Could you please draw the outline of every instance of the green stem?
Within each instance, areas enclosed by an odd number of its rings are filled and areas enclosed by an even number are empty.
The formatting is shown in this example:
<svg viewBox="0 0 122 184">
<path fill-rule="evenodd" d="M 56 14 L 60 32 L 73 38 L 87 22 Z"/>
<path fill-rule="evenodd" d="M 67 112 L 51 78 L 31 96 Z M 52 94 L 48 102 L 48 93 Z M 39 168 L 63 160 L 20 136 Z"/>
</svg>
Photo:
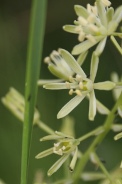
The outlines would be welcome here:
<svg viewBox="0 0 122 184">
<path fill-rule="evenodd" d="M 95 148 L 96 150 L 97 145 L 99 145 L 108 133 L 110 131 L 112 123 L 113 123 L 115 117 L 115 113 L 118 107 L 118 106 L 122 104 L 122 94 L 121 94 L 118 100 L 111 111 L 107 117 L 107 118 L 103 126 L 104 130 L 104 132 L 99 135 L 95 138 L 93 142 L 87 150 L 83 155 L 79 161 L 75 170 L 74 171 L 73 177 L 74 183 L 75 184 L 79 183 L 78 182 L 78 180 L 88 160 L 91 152 L 94 152 Z"/>
<path fill-rule="evenodd" d="M 45 21 L 46 11 L 46 5 L 47 1 L 45 0 L 33 0 L 32 6 L 31 17 L 30 27 L 29 42 L 27 56 L 27 69 L 26 74 L 25 93 L 25 104 L 24 123 L 23 131 L 22 150 L 21 170 L 21 184 L 27 184 L 27 177 L 28 171 L 27 173 L 28 168 L 29 158 L 29 153 L 31 141 L 31 138 L 33 123 L 34 109 L 36 101 L 37 91 L 37 82 L 39 78 L 39 74 L 40 70 L 42 52 L 44 36 Z"/>
<path fill-rule="evenodd" d="M 111 36 L 110 38 L 113 43 L 120 53 L 122 56 L 122 49 L 114 37 L 115 36 Z"/>
<path fill-rule="evenodd" d="M 101 126 L 92 131 L 88 133 L 83 136 L 82 136 L 79 138 L 78 139 L 80 142 L 90 137 L 90 136 L 94 136 L 99 134 L 103 132 L 104 131 L 103 126 Z"/>
<path fill-rule="evenodd" d="M 93 155 L 94 153 L 95 160 L 96 160 L 98 165 L 106 176 L 111 183 L 113 182 L 111 177 L 109 173 L 106 169 L 103 164 L 100 160 L 96 153 L 94 151 Z"/>
</svg>

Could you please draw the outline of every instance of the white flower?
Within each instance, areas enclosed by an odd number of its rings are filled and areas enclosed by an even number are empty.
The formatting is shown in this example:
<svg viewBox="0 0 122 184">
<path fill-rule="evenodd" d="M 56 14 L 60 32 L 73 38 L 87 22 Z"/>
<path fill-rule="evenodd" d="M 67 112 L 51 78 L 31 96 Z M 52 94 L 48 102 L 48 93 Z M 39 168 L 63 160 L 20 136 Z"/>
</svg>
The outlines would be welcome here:
<svg viewBox="0 0 122 184">
<path fill-rule="evenodd" d="M 61 49 L 59 50 L 60 54 L 58 53 L 59 57 L 63 58 L 63 62 L 65 61 L 67 64 L 69 70 L 70 67 L 70 72 L 67 76 L 67 80 L 63 82 L 64 78 L 63 76 L 62 80 L 63 79 L 61 82 L 49 83 L 45 83 L 44 88 L 52 90 L 68 89 L 70 95 L 75 94 L 76 96 L 67 103 L 59 112 L 57 116 L 59 118 L 61 118 L 65 116 L 71 112 L 87 95 L 89 98 L 90 103 L 89 104 L 89 119 L 93 121 L 96 114 L 96 99 L 94 91 L 94 89 L 103 90 L 110 90 L 114 88 L 115 87 L 115 83 L 110 81 L 101 82 L 97 83 L 94 82 L 96 75 L 99 61 L 99 57 L 94 52 L 92 56 L 90 74 L 90 78 L 88 78 L 82 69 L 79 64 L 80 60 L 79 58 L 77 62 L 74 57 L 67 51 L 63 49 Z M 103 107 L 102 106 L 100 103 L 97 103 L 99 107 L 99 109 Z M 82 58 L 82 54 L 80 57 Z M 96 50 L 101 50 L 99 49 L 98 49 Z M 61 59 L 60 62 L 62 62 Z M 107 110 L 106 108 L 105 112 Z"/>
<path fill-rule="evenodd" d="M 76 25 L 66 25 L 62 28 L 66 31 L 72 33 L 78 34 L 78 39 L 81 43 L 75 46 L 72 51 L 72 54 L 75 55 L 79 54 L 87 50 L 99 42 L 101 42 L 104 38 L 104 46 L 105 48 L 106 40 L 107 36 L 112 36 L 110 35 L 122 37 L 122 33 L 119 33 L 115 32 L 118 26 L 122 19 L 122 6 L 118 7 L 114 13 L 114 9 L 112 7 L 108 7 L 111 5 L 111 2 L 107 0 L 96 0 L 96 1 L 93 7 L 89 4 L 87 4 L 87 8 L 85 8 L 79 5 L 75 5 L 75 11 L 78 17 L 78 20 L 73 23 Z"/>
<path fill-rule="evenodd" d="M 73 171 L 76 163 L 78 154 L 78 150 L 77 146 L 79 145 L 80 141 L 78 139 L 74 139 L 73 137 L 63 133 L 55 131 L 55 133 L 54 135 L 50 135 L 46 136 L 39 140 L 42 141 L 53 140 L 57 140 L 57 141 L 52 148 L 46 150 L 38 154 L 36 157 L 38 159 L 42 158 L 54 153 L 62 157 L 55 163 L 54 164 L 48 171 L 48 175 L 50 176 L 58 170 L 70 155 L 73 153 L 73 157 L 72 159 L 69 167 L 70 171 Z"/>
</svg>

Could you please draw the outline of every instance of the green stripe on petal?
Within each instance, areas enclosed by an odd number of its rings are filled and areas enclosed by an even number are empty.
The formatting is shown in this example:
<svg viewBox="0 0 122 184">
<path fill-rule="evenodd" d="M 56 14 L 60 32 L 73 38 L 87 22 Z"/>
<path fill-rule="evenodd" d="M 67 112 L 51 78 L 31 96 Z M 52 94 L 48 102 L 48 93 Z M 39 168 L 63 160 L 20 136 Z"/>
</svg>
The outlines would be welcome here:
<svg viewBox="0 0 122 184">
<path fill-rule="evenodd" d="M 60 49 L 59 51 L 64 59 L 70 67 L 75 73 L 80 75 L 84 78 L 86 78 L 86 75 L 82 69 L 76 61 L 74 57 L 67 51 L 63 49 Z"/>
<path fill-rule="evenodd" d="M 49 169 L 47 174 L 49 175 L 47 176 L 50 176 L 58 170 L 66 160 L 69 156 L 71 154 L 66 154 L 62 156 L 53 166 Z"/>
<path fill-rule="evenodd" d="M 90 99 L 89 104 L 89 120 L 93 121 L 96 114 L 96 100 L 94 92 L 94 89 L 91 93 L 90 91 L 90 96 L 89 101 Z"/>
<path fill-rule="evenodd" d="M 111 90 L 116 86 L 115 83 L 114 83 L 110 81 L 106 81 L 104 82 L 94 83 L 94 89 L 103 90 Z"/>
<path fill-rule="evenodd" d="M 83 8 L 85 7 L 79 5 L 75 5 L 74 8 L 77 15 L 77 16 L 81 16 L 87 19 L 89 15 L 89 14 L 86 9 L 87 8 Z"/>
<path fill-rule="evenodd" d="M 96 41 L 97 42 L 92 42 L 89 40 L 84 41 L 81 43 L 75 46 L 72 51 L 72 54 L 75 55 L 82 54 L 80 53 L 85 52 L 90 48 L 96 44 L 103 38 L 105 37 L 101 36 L 94 36 L 94 37 Z"/>
<path fill-rule="evenodd" d="M 105 7 L 101 1 L 102 0 L 97 0 L 96 3 L 96 4 L 98 11 L 99 16 L 102 23 L 106 28 L 107 26 L 107 17 L 106 16 Z"/>
<path fill-rule="evenodd" d="M 80 102 L 85 98 L 86 94 L 82 94 L 82 96 L 78 96 L 78 95 L 73 98 L 64 106 L 63 107 L 59 112 L 57 115 L 58 120 L 60 118 L 62 118 L 67 115 L 78 105 L 79 105 Z"/>
<path fill-rule="evenodd" d="M 77 34 L 78 32 L 76 30 L 77 26 L 73 25 L 65 25 L 64 27 L 63 25 L 63 30 L 67 31 L 68 32 Z"/>
<path fill-rule="evenodd" d="M 93 52 L 92 57 L 90 71 L 90 79 L 94 82 L 98 68 L 99 61 L 99 57 L 94 53 L 96 52 Z"/>
<path fill-rule="evenodd" d="M 51 149 L 48 149 L 38 154 L 35 158 L 38 159 L 45 157 L 53 153 L 53 148 L 49 148 Z"/>
</svg>

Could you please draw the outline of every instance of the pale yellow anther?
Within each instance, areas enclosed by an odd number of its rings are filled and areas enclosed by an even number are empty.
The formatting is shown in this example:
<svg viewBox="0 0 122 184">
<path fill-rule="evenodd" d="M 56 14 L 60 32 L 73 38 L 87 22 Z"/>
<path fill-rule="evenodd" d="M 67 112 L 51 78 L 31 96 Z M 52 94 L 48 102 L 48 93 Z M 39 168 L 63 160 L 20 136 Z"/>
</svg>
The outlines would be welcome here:
<svg viewBox="0 0 122 184">
<path fill-rule="evenodd" d="M 81 43 L 85 38 L 85 33 L 81 31 L 79 34 L 78 39 Z"/>
<path fill-rule="evenodd" d="M 70 89 L 70 83 L 69 82 L 65 82 L 67 89 Z"/>
<path fill-rule="evenodd" d="M 64 146 L 63 145 L 62 150 L 65 150 L 66 148 L 66 146 Z"/>
<path fill-rule="evenodd" d="M 75 93 L 79 96 L 83 96 L 82 95 L 81 91 L 77 89 L 76 91 L 75 89 Z"/>
<path fill-rule="evenodd" d="M 90 30 L 94 32 L 98 32 L 99 31 L 98 27 L 93 24 L 90 24 L 89 26 Z"/>
<path fill-rule="evenodd" d="M 74 93 L 73 89 L 70 89 L 69 91 L 69 95 L 72 95 Z"/>
<path fill-rule="evenodd" d="M 44 62 L 47 64 L 49 64 L 51 61 L 49 57 L 45 57 Z"/>
<path fill-rule="evenodd" d="M 78 20 L 79 22 L 82 26 L 86 26 L 88 23 L 86 19 L 80 16 L 79 18 L 78 16 Z"/>
<path fill-rule="evenodd" d="M 76 79 L 79 83 L 82 79 L 81 75 L 78 74 L 76 75 Z"/>
<path fill-rule="evenodd" d="M 83 87 L 83 83 L 81 81 L 79 84 L 79 87 L 82 91 Z"/>
<path fill-rule="evenodd" d="M 96 39 L 93 37 L 95 36 L 93 36 L 89 34 L 89 35 L 86 36 L 87 39 L 93 43 L 96 43 Z"/>
</svg>

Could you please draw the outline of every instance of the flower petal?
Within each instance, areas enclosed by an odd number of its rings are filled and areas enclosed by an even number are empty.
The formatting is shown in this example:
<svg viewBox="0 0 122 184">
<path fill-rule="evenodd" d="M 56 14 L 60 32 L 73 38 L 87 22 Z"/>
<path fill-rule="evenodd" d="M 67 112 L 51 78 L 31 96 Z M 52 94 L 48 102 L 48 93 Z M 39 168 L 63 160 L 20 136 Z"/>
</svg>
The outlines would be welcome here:
<svg viewBox="0 0 122 184">
<path fill-rule="evenodd" d="M 45 136 L 40 139 L 40 141 L 44 141 L 51 140 L 56 140 L 64 138 L 64 136 L 61 136 L 53 134 L 54 135 L 51 135 Z"/>
<path fill-rule="evenodd" d="M 78 86 L 77 85 L 72 83 L 66 82 L 64 83 L 50 83 L 43 85 L 43 88 L 53 90 L 66 89 L 74 89 Z"/>
<path fill-rule="evenodd" d="M 82 65 L 84 62 L 87 56 L 88 52 L 88 51 L 81 53 L 78 58 L 77 61 L 80 66 L 82 66 Z"/>
<path fill-rule="evenodd" d="M 101 36 L 94 36 L 94 37 L 96 41 L 97 42 L 91 42 L 90 40 L 86 40 L 79 44 L 74 47 L 72 51 L 72 54 L 75 55 L 81 54 L 81 53 L 86 51 L 90 48 L 96 44 L 103 38 L 105 37 Z"/>
<path fill-rule="evenodd" d="M 63 25 L 63 30 L 67 31 L 68 32 L 77 34 L 78 32 L 76 30 L 77 26 L 73 25 L 65 25 L 64 27 Z"/>
<path fill-rule="evenodd" d="M 46 150 L 42 152 L 41 151 L 38 155 L 37 154 L 35 158 L 38 159 L 45 157 L 53 153 L 53 148 L 51 148 Z"/>
<path fill-rule="evenodd" d="M 122 119 L 122 105 L 118 107 L 118 113 Z"/>
<path fill-rule="evenodd" d="M 86 78 L 86 75 L 82 69 L 76 61 L 74 57 L 67 51 L 63 49 L 60 49 L 59 52 L 60 52 L 62 56 L 70 67 L 75 73 L 80 75 L 84 78 Z"/>
<path fill-rule="evenodd" d="M 83 8 L 85 7 L 79 5 L 75 5 L 75 7 L 74 5 L 75 11 L 77 15 L 77 16 L 81 16 L 87 19 L 89 15 L 89 14 L 86 9 L 87 8 Z"/>
<path fill-rule="evenodd" d="M 96 52 L 93 52 L 92 57 L 90 71 L 90 79 L 94 82 L 98 68 L 99 61 L 99 57 L 94 53 Z"/>
<path fill-rule="evenodd" d="M 112 20 L 117 22 L 119 24 L 121 20 L 122 22 L 122 5 L 116 9 L 114 15 L 113 14 L 113 19 Z"/>
<path fill-rule="evenodd" d="M 106 28 L 107 26 L 107 17 L 106 16 L 104 4 L 100 1 L 102 0 L 97 0 L 96 3 L 96 4 L 98 11 L 99 16 L 102 23 Z"/>
<path fill-rule="evenodd" d="M 94 89 L 103 90 L 111 90 L 116 86 L 114 82 L 109 81 L 105 81 L 105 82 L 94 83 Z"/>
<path fill-rule="evenodd" d="M 90 91 L 90 96 L 89 100 L 90 98 L 89 105 L 89 120 L 93 121 L 96 114 L 96 100 L 94 92 L 94 89 L 91 93 Z"/>
<path fill-rule="evenodd" d="M 97 111 L 101 114 L 105 114 L 106 115 L 110 113 L 110 110 L 101 103 L 100 101 L 96 100 L 96 105 Z"/>
<path fill-rule="evenodd" d="M 74 169 L 74 167 L 75 167 L 78 156 L 78 148 L 76 146 L 76 149 L 70 164 L 69 168 L 72 173 Z"/>
<path fill-rule="evenodd" d="M 45 80 L 47 79 L 40 79 L 42 80 L 38 80 L 37 85 L 40 86 L 41 86 L 47 83 L 54 83 L 63 82 L 63 80 L 61 79 L 51 79 Z"/>
<path fill-rule="evenodd" d="M 66 154 L 64 155 L 56 162 L 55 163 L 48 171 L 48 176 L 50 176 L 58 170 L 66 160 L 69 156 L 71 154 Z"/>
<path fill-rule="evenodd" d="M 103 40 L 101 40 L 96 49 L 95 52 L 96 55 L 99 56 L 101 55 L 105 47 L 107 38 L 106 36 Z"/>
<path fill-rule="evenodd" d="M 106 14 L 108 23 L 111 21 L 114 14 L 114 10 L 113 7 L 112 7 L 108 8 L 108 9 Z"/>
<path fill-rule="evenodd" d="M 118 139 L 122 138 L 122 132 L 120 133 L 115 136 L 114 135 L 114 140 L 118 140 Z"/>
<path fill-rule="evenodd" d="M 63 117 L 70 113 L 81 101 L 85 98 L 86 94 L 82 94 L 82 96 L 78 96 L 78 95 L 73 98 L 64 106 L 63 107 L 58 113 L 57 116 L 58 119 Z"/>
</svg>

